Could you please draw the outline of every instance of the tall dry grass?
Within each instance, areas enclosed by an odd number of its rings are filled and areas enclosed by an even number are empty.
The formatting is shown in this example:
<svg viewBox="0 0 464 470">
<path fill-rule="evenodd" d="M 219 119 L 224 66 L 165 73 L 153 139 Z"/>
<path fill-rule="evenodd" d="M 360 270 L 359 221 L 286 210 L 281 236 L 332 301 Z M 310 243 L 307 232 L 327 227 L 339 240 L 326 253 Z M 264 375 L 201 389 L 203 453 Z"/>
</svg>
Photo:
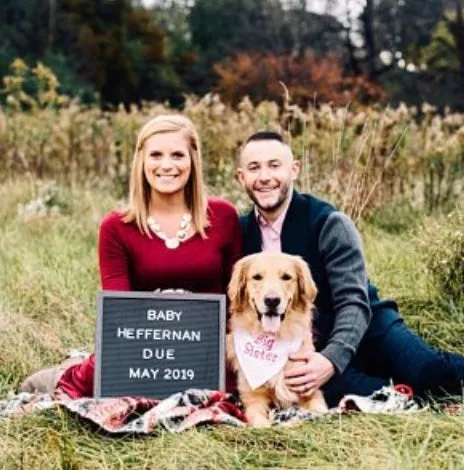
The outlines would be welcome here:
<svg viewBox="0 0 464 470">
<path fill-rule="evenodd" d="M 424 105 L 420 111 L 403 105 L 396 108 L 336 108 L 329 105 L 304 110 L 290 105 L 279 106 L 276 102 L 263 102 L 255 106 L 245 97 L 236 110 L 221 102 L 217 95 L 207 95 L 202 98 L 188 97 L 184 111 L 197 124 L 202 138 L 207 181 L 216 191 L 230 193 L 241 207 L 246 203 L 233 178 L 235 161 L 242 143 L 253 132 L 267 128 L 287 133 L 296 156 L 303 161 L 302 187 L 328 198 L 357 219 L 372 213 L 375 209 L 399 197 L 406 198 L 418 209 L 430 212 L 438 208 L 450 209 L 464 196 L 464 115 L 455 113 L 437 114 L 431 106 Z M 106 187 L 120 195 L 125 195 L 129 169 L 137 131 L 151 115 L 174 111 L 162 104 L 146 103 L 141 108 L 119 109 L 111 113 L 97 108 L 85 108 L 75 102 L 70 102 L 64 107 L 38 107 L 27 112 L 6 108 L 0 111 L 0 152 L 3 164 L 0 169 L 1 179 L 19 175 L 55 179 L 72 184 L 84 181 L 96 187 Z"/>
</svg>

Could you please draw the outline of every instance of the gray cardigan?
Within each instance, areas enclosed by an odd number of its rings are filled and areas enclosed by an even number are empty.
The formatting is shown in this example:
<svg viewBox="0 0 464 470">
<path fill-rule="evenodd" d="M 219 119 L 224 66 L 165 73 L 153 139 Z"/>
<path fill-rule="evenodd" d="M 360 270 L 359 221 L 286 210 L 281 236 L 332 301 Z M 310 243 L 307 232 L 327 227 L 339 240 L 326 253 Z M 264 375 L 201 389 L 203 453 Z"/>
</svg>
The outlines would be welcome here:
<svg viewBox="0 0 464 470">
<path fill-rule="evenodd" d="M 335 313 L 334 325 L 328 341 L 321 353 L 333 363 L 339 373 L 343 371 L 354 356 L 359 345 L 368 327 L 372 315 L 369 303 L 367 288 L 368 283 L 361 238 L 351 219 L 341 212 L 333 212 L 328 217 L 320 233 L 319 240 L 319 248 L 323 258 L 331 291 Z"/>
</svg>

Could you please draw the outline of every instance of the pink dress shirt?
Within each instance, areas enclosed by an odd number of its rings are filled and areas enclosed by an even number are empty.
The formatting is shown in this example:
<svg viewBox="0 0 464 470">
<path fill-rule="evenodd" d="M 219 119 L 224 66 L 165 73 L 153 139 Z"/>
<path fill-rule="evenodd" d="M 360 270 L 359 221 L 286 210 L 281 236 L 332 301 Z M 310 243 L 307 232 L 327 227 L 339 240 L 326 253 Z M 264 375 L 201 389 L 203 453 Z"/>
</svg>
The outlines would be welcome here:
<svg viewBox="0 0 464 470">
<path fill-rule="evenodd" d="M 255 206 L 255 213 L 257 221 L 261 231 L 261 236 L 262 242 L 261 247 L 264 252 L 282 252 L 281 243 L 281 234 L 284 221 L 290 203 L 287 203 L 286 207 L 275 221 L 271 222 L 264 217 Z"/>
</svg>

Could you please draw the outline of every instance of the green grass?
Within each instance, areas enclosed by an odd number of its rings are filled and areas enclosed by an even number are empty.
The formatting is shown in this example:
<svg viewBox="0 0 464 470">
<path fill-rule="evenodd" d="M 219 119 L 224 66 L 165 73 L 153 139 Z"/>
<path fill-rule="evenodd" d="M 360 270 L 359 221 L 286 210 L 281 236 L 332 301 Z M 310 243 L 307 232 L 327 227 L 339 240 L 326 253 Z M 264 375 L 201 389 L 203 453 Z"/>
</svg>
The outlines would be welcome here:
<svg viewBox="0 0 464 470">
<path fill-rule="evenodd" d="M 464 416 L 453 417 L 431 412 L 402 417 L 349 416 L 305 424 L 297 427 L 262 430 L 216 427 L 196 429 L 178 435 L 161 432 L 148 438 L 119 438 L 104 436 L 89 425 L 61 412 L 47 412 L 16 419 L 0 421 L 0 468 L 13 469 L 239 469 L 278 468 L 287 469 L 332 468 L 368 469 L 375 468 L 401 469 L 464 468 Z M 95 299 L 99 284 L 96 253 L 96 240 L 99 219 L 118 202 L 105 194 L 80 188 L 63 189 L 65 214 L 22 221 L 17 215 L 17 205 L 26 203 L 37 196 L 37 184 L 24 180 L 0 184 L 0 365 L 0 396 L 5 397 L 32 371 L 59 361 L 70 347 L 92 347 L 95 321 Z M 413 231 L 387 232 L 377 226 L 367 225 L 362 229 L 371 279 L 381 287 L 382 296 L 397 298 L 408 323 L 434 344 L 464 353 L 464 310 L 443 298 L 430 280 L 416 242 L 421 230 L 417 224 Z"/>
<path fill-rule="evenodd" d="M 2 468 L 111 469 L 127 468 L 140 469 L 246 469 L 269 468 L 296 469 L 319 468 L 340 468 L 361 469 L 382 468 L 401 469 L 464 468 L 464 426 L 462 417 L 449 417 L 430 413 L 404 417 L 349 416 L 290 428 L 275 428 L 268 430 L 241 429 L 224 427 L 194 429 L 181 434 L 171 434 L 164 431 L 146 438 L 117 438 L 100 435 L 87 425 L 76 422 L 72 417 L 57 413 L 48 413 L 38 416 L 28 416 L 2 424 L 2 436 L 0 447 Z"/>
</svg>

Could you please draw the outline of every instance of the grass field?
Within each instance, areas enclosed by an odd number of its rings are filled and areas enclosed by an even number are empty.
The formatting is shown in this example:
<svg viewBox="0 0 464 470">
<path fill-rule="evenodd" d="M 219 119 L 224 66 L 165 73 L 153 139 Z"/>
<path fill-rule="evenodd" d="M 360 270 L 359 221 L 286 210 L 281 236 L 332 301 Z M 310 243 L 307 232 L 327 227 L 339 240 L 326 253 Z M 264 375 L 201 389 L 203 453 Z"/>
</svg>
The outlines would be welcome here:
<svg viewBox="0 0 464 470">
<path fill-rule="evenodd" d="M 453 417 L 434 412 L 398 417 L 350 416 L 310 423 L 298 427 L 260 430 L 221 427 L 192 430 L 176 436 L 163 432 L 149 438 L 111 438 L 103 436 L 90 427 L 65 414 L 53 412 L 0 422 L 0 469 L 23 469 L 175 469 L 342 468 L 365 469 L 378 468 L 399 469 L 464 468 L 464 415 Z M 36 183 L 18 180 L 0 183 L 0 398 L 14 390 L 23 378 L 35 369 L 55 363 L 72 347 L 93 348 L 96 292 L 99 286 L 96 257 L 96 236 L 100 218 L 118 202 L 106 193 L 80 188 L 61 189 L 62 198 L 58 203 L 62 214 L 26 218 L 18 216 L 18 204 L 25 204 L 37 197 Z M 419 217 L 409 229 L 393 234 L 372 225 L 362 225 L 370 276 L 381 287 L 382 295 L 397 298 L 408 323 L 435 345 L 464 353 L 464 309 L 441 296 L 425 269 L 423 255 L 418 243 L 422 221 Z"/>
</svg>

